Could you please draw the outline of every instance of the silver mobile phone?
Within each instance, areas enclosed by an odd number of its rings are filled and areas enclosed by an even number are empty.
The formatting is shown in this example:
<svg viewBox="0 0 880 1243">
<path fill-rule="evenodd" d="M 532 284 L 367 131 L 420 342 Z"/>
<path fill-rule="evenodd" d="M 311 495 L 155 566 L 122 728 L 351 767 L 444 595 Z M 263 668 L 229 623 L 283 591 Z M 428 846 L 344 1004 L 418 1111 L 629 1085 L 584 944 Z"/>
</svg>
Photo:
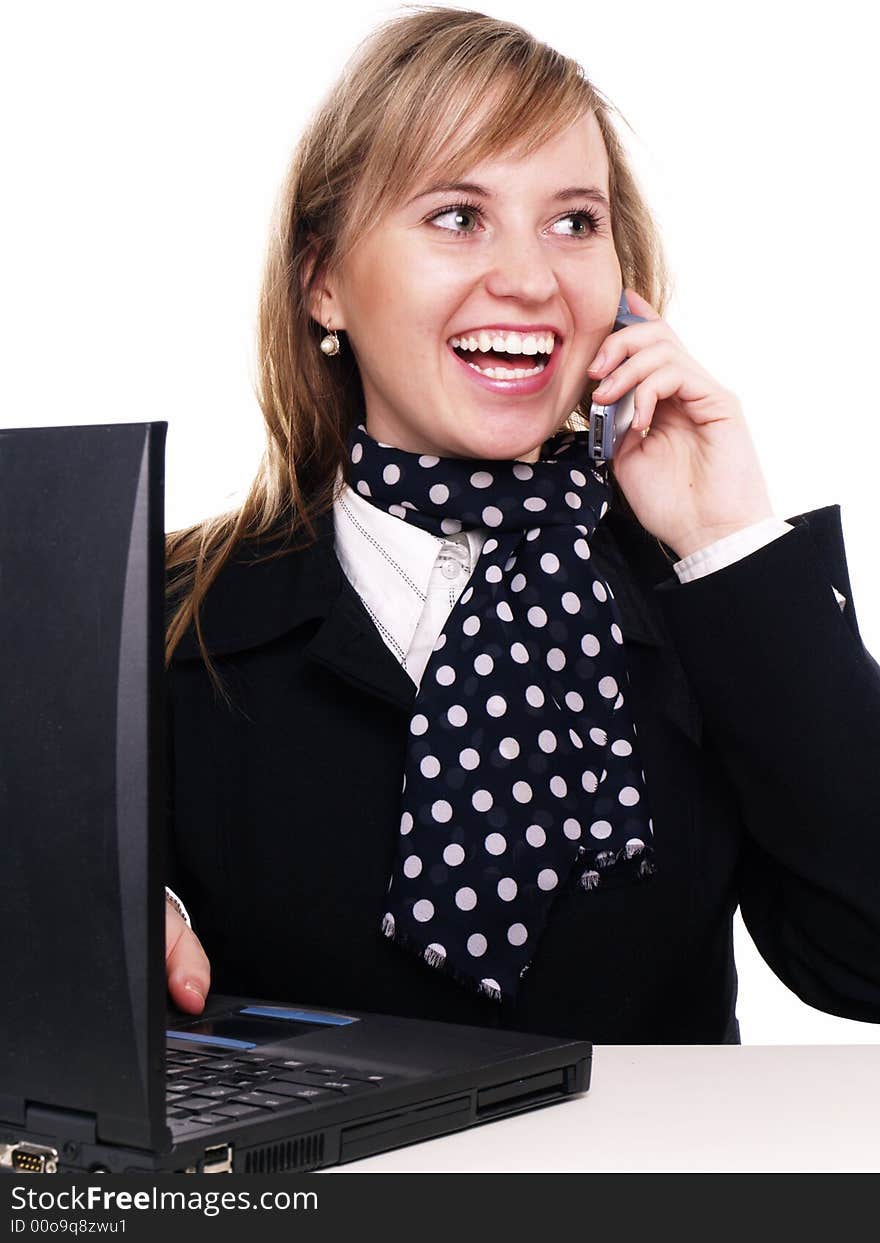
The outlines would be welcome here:
<svg viewBox="0 0 880 1243">
<path fill-rule="evenodd" d="M 591 460 L 598 462 L 611 460 L 631 424 L 634 411 L 634 390 L 629 390 L 615 402 L 608 405 L 591 402 L 589 421 L 588 450 Z M 645 322 L 645 318 L 630 312 L 625 295 L 622 291 L 612 332 L 634 323 Z"/>
</svg>

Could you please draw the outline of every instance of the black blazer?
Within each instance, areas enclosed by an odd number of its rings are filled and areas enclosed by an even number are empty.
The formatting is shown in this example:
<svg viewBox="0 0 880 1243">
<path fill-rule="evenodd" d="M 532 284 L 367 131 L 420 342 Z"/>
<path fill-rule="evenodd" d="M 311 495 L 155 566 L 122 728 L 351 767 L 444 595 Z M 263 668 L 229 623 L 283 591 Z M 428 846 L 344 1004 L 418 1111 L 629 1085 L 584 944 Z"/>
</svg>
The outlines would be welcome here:
<svg viewBox="0 0 880 1243">
<path fill-rule="evenodd" d="M 851 595 L 838 504 L 790 518 L 796 528 L 731 566 L 681 585 L 653 537 L 613 506 L 590 540 L 594 563 L 614 592 L 621 616 L 632 706 L 653 816 L 657 874 L 630 887 L 562 890 L 517 1000 L 501 1003 L 470 993 L 382 936 L 380 926 L 399 824 L 399 793 L 415 685 L 384 643 L 334 555 L 332 510 L 319 521 L 319 540 L 308 548 L 260 565 L 254 558 L 278 544 L 244 545 L 208 592 L 202 618 L 209 649 L 235 705 L 230 711 L 214 694 L 191 629 L 178 646 L 169 674 L 169 883 L 185 901 L 211 961 L 216 991 L 582 1037 L 601 1043 L 738 1043 L 732 917 L 737 905 L 763 957 L 781 980 L 810 1006 L 848 1018 L 880 1022 L 880 817 L 873 785 L 880 757 L 880 668 L 863 647 Z M 848 598 L 842 613 L 831 584 Z"/>
</svg>

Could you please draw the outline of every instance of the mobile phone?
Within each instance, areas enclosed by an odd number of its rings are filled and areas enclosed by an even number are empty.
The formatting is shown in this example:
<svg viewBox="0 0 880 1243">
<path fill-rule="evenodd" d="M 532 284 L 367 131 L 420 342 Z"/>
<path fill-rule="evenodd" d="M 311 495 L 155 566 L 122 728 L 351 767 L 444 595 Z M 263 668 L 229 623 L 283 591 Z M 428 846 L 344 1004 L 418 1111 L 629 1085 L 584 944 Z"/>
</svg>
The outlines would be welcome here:
<svg viewBox="0 0 880 1243">
<path fill-rule="evenodd" d="M 634 390 L 630 390 L 613 403 L 605 406 L 595 402 L 591 403 L 589 420 L 588 449 L 591 460 L 598 462 L 611 460 L 632 422 L 634 410 Z M 645 322 L 645 318 L 630 312 L 624 291 L 622 291 L 612 332 L 634 323 Z"/>
</svg>

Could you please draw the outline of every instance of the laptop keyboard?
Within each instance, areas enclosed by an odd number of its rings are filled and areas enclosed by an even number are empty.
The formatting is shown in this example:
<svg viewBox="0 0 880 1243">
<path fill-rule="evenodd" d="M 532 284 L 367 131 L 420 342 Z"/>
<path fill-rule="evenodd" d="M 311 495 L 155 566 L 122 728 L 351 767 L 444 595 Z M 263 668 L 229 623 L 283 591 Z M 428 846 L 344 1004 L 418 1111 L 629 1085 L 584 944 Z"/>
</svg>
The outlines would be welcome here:
<svg viewBox="0 0 880 1243">
<path fill-rule="evenodd" d="M 280 1060 L 254 1053 L 235 1055 L 168 1050 L 166 1054 L 166 1116 L 173 1133 L 226 1124 L 231 1119 L 247 1117 L 253 1120 L 279 1110 L 308 1109 L 317 1102 L 340 1099 L 358 1093 L 375 1091 L 379 1086 L 402 1081 L 402 1077 L 376 1073 L 348 1065 L 331 1065 L 290 1059 Z"/>
</svg>

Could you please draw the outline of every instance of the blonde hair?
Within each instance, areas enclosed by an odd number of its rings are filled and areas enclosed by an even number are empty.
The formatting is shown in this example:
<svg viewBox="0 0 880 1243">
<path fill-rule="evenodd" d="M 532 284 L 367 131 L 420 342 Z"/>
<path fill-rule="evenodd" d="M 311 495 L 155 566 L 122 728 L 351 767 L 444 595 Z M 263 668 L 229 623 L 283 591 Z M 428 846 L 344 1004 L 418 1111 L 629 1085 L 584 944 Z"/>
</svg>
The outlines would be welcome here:
<svg viewBox="0 0 880 1243">
<path fill-rule="evenodd" d="M 294 151 L 279 197 L 265 260 L 258 315 L 256 395 L 265 421 L 266 445 L 257 474 L 241 507 L 166 535 L 167 592 L 174 605 L 166 633 L 166 665 L 191 622 L 210 676 L 225 698 L 205 644 L 199 616 L 203 599 L 219 572 L 242 541 L 282 532 L 287 538 L 266 560 L 303 547 L 292 539 L 304 529 L 309 544 L 316 538 L 314 520 L 333 506 L 338 468 L 347 473 L 346 435 L 365 415 L 363 389 L 350 348 L 328 359 L 318 347 L 324 331 L 310 313 L 317 278 L 337 272 L 357 239 L 429 172 L 454 181 L 475 164 L 501 155 L 526 156 L 588 112 L 598 120 L 608 158 L 612 232 L 624 284 L 639 291 L 662 315 L 670 297 L 670 281 L 658 230 L 612 123 L 614 107 L 586 77 L 581 66 L 516 25 L 475 11 L 428 5 L 404 5 L 405 14 L 386 21 L 361 44 L 310 119 Z M 587 426 L 588 394 L 563 424 L 573 431 Z M 632 513 L 609 473 L 619 506 Z M 468 124 L 473 116 L 483 117 L 481 127 Z M 486 110 L 489 96 L 498 102 Z"/>
</svg>

